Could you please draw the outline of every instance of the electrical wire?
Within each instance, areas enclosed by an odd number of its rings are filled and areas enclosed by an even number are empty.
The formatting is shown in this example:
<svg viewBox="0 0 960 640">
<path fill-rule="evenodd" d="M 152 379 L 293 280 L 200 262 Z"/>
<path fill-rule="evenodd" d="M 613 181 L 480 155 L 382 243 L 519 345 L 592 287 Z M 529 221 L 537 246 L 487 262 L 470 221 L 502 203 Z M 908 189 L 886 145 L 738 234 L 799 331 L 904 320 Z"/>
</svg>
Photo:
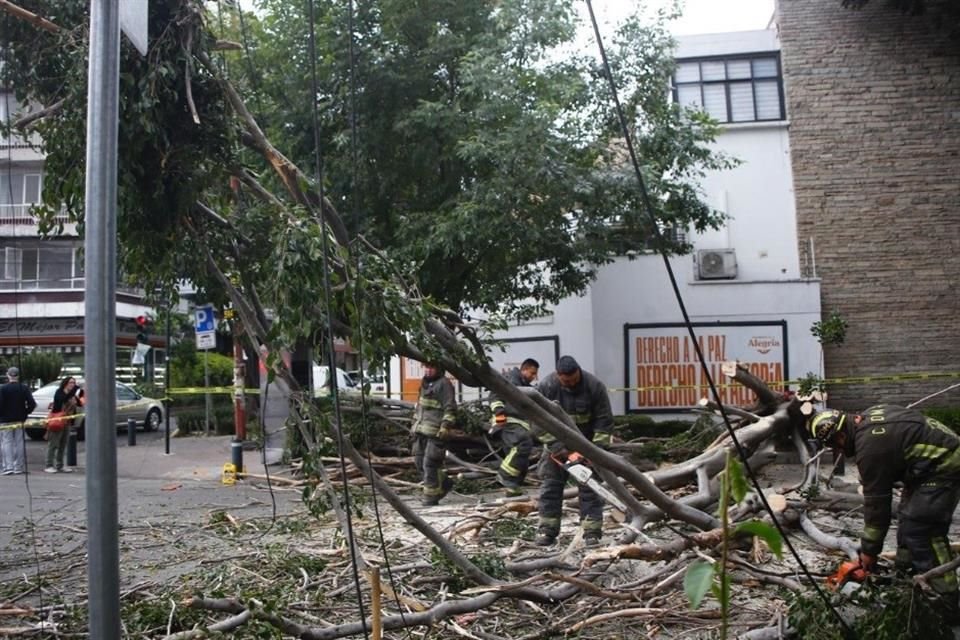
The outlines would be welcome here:
<svg viewBox="0 0 960 640">
<path fill-rule="evenodd" d="M 406 624 L 405 614 L 400 599 L 400 590 L 393 574 L 386 545 L 379 505 L 378 494 L 374 480 L 375 473 L 372 457 L 372 441 L 370 433 L 370 421 L 367 396 L 364 392 L 365 378 L 365 370 L 363 357 L 364 333 L 362 322 L 358 322 L 356 343 L 358 355 L 358 364 L 361 393 L 361 422 L 364 432 L 366 456 L 372 497 L 371 499 L 384 566 L 407 638 L 412 637 L 410 628 Z M 347 6 L 348 12 L 348 61 L 350 82 L 349 121 L 351 132 L 351 193 L 350 200 L 354 221 L 356 228 L 361 229 L 358 203 L 359 167 L 358 156 L 359 136 L 356 112 L 357 111 L 356 54 L 354 44 L 354 0 L 348 0 Z M 363 268 L 360 252 L 356 254 L 356 281 L 353 290 L 354 305 L 358 318 L 363 318 L 362 273 Z"/>
<path fill-rule="evenodd" d="M 686 327 L 714 400 L 739 457 L 762 504 L 802 572 L 811 582 L 818 594 L 839 623 L 847 637 L 856 638 L 855 632 L 842 617 L 808 569 L 770 506 L 755 474 L 748 461 L 746 452 L 735 433 L 698 341 L 665 247 L 664 239 L 642 173 L 637 155 L 619 96 L 618 88 L 611 69 L 591 0 L 585 0 L 605 74 L 607 78 L 619 123 L 638 184 L 644 210 L 650 219 L 652 229 L 658 241 L 658 250 L 662 258 Z"/>
<path fill-rule="evenodd" d="M 347 535 L 360 618 L 365 638 L 369 638 L 369 631 L 366 622 L 365 610 L 360 583 L 356 544 L 353 527 L 352 502 L 346 467 L 343 442 L 343 422 L 336 371 L 336 365 L 333 335 L 329 257 L 330 251 L 326 219 L 323 209 L 325 197 L 323 167 L 320 143 L 320 129 L 317 99 L 318 92 L 315 13 L 315 0 L 308 0 L 309 14 L 309 52 L 311 79 L 310 105 L 312 117 L 314 144 L 315 176 L 319 197 L 319 214 L 322 227 L 322 255 L 324 302 L 327 313 L 327 329 L 325 338 L 330 375 L 329 380 L 333 405 L 346 515 Z"/>
</svg>

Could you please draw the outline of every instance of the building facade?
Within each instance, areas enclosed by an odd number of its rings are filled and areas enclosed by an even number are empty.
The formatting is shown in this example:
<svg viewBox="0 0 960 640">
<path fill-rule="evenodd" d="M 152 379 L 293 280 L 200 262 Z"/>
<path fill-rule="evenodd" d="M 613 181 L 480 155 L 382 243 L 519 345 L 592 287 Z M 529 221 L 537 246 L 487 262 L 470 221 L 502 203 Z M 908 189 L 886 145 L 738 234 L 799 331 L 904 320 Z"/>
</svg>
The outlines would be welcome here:
<svg viewBox="0 0 960 640">
<path fill-rule="evenodd" d="M 888 3 L 874 0 L 858 11 L 843 8 L 839 0 L 779 0 L 777 4 L 795 191 L 799 248 L 813 247 L 817 274 L 822 280 L 822 305 L 825 313 L 837 312 L 849 323 L 844 344 L 826 349 L 827 378 L 875 377 L 867 383 L 829 385 L 832 405 L 856 410 L 882 401 L 907 404 L 956 383 L 960 364 L 960 170 L 960 42 L 955 34 L 956 10 L 949 1 L 927 0 L 924 15 L 904 15 Z M 939 396 L 933 405 L 958 405 L 960 389 Z"/>
<path fill-rule="evenodd" d="M 819 281 L 809 275 L 808 255 L 796 230 L 788 125 L 778 38 L 774 30 L 681 37 L 676 53 L 677 69 L 671 87 L 675 101 L 704 110 L 725 126 L 715 147 L 741 161 L 735 169 L 707 174 L 701 185 L 705 201 L 728 216 L 725 226 L 717 230 L 687 236 L 694 248 L 692 255 L 670 258 L 683 300 L 716 383 L 726 382 L 718 370 L 723 361 L 738 360 L 776 387 L 811 373 L 821 375 L 821 349 L 810 329 L 821 317 Z M 581 298 L 563 300 L 548 316 L 516 326 L 500 336 L 507 348 L 490 352 L 495 367 L 515 366 L 528 356 L 541 362 L 541 376 L 552 371 L 558 355 L 570 354 L 608 386 L 615 413 L 644 412 L 663 415 L 684 413 L 709 393 L 660 254 L 639 251 L 634 257 L 621 257 L 600 269 L 595 281 Z M 420 370 L 414 365 L 394 366 L 393 374 L 403 388 L 415 389 Z M 737 386 L 720 388 L 724 401 L 739 405 L 751 403 L 750 395 Z"/>
<path fill-rule="evenodd" d="M 0 131 L 0 279 L 0 360 L 15 365 L 18 355 L 36 350 L 62 353 L 66 373 L 81 374 L 83 369 L 84 317 L 84 293 L 86 282 L 84 277 L 83 244 L 77 233 L 76 225 L 64 219 L 63 233 L 43 239 L 30 209 L 41 201 L 44 176 L 44 157 L 38 150 L 38 140 L 18 135 L 5 135 Z M 120 380 L 132 381 L 164 363 L 163 336 L 153 335 L 148 339 L 155 348 L 150 350 L 144 363 L 134 362 L 133 356 L 139 330 L 135 319 L 149 312 L 141 294 L 132 289 L 119 289 L 116 298 L 117 374 Z M 0 91 L 0 122 L 15 122 L 20 112 L 12 93 Z"/>
</svg>

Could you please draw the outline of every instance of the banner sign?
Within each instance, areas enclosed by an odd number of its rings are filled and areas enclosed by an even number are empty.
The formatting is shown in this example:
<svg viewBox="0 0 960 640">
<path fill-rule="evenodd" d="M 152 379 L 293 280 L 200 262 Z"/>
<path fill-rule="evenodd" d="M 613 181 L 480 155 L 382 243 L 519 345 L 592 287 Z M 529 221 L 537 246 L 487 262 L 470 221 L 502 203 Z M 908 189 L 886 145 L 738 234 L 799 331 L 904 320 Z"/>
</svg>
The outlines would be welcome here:
<svg viewBox="0 0 960 640">
<path fill-rule="evenodd" d="M 685 410 L 695 406 L 700 399 L 711 395 L 706 377 L 698 360 L 694 346 L 684 324 L 671 323 L 667 324 L 625 324 L 626 384 L 626 411 L 668 411 Z M 729 380 L 720 372 L 723 362 L 737 360 L 754 375 L 781 390 L 788 379 L 786 321 L 766 322 L 694 323 L 694 331 L 711 376 L 717 386 L 723 403 L 739 406 L 753 404 L 756 395 L 738 383 L 728 384 Z"/>
</svg>

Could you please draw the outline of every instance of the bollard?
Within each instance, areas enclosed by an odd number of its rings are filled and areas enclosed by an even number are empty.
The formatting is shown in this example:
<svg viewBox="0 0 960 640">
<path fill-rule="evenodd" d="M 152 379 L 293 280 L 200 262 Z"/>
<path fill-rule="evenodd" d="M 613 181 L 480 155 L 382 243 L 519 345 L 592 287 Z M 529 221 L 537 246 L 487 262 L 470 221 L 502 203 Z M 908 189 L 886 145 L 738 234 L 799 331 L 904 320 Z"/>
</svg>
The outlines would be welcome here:
<svg viewBox="0 0 960 640">
<path fill-rule="evenodd" d="M 238 439 L 231 440 L 231 461 L 234 466 L 236 473 L 241 473 L 244 471 L 243 464 L 243 441 Z"/>
<path fill-rule="evenodd" d="M 77 433 L 71 428 L 68 434 L 68 439 L 66 451 L 66 466 L 72 468 L 77 467 Z"/>
<path fill-rule="evenodd" d="M 127 442 L 128 446 L 136 446 L 136 421 L 133 419 L 127 419 Z"/>
</svg>

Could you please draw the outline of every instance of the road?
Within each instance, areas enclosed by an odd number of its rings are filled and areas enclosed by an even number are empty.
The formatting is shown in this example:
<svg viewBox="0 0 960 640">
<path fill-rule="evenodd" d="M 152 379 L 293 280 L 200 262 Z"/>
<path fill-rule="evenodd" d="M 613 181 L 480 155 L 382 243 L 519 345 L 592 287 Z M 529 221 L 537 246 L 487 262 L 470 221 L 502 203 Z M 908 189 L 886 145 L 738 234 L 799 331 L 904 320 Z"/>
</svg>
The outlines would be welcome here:
<svg viewBox="0 0 960 640">
<path fill-rule="evenodd" d="M 170 455 L 165 455 L 163 429 L 153 433 L 137 432 L 137 445 L 129 448 L 124 432 L 117 434 L 118 501 L 122 584 L 129 585 L 143 575 L 139 568 L 150 563 L 154 579 L 181 571 L 176 567 L 164 567 L 168 542 L 190 536 L 208 524 L 214 512 L 227 512 L 243 518 L 272 515 L 275 501 L 278 514 L 291 513 L 300 506 L 299 492 L 276 490 L 268 493 L 260 486 L 241 482 L 229 487 L 221 482 L 222 466 L 230 460 L 230 436 L 172 438 Z M 84 563 L 86 546 L 86 476 L 84 443 L 79 443 L 77 472 L 70 474 L 49 474 L 44 472 L 46 443 L 27 440 L 28 475 L 0 476 L 0 601 L 4 600 L 3 586 L 17 580 L 30 582 L 33 576 L 51 572 L 67 563 Z M 245 452 L 247 470 L 262 472 L 257 452 Z M 178 564 L 182 564 L 183 548 L 179 548 Z"/>
</svg>

